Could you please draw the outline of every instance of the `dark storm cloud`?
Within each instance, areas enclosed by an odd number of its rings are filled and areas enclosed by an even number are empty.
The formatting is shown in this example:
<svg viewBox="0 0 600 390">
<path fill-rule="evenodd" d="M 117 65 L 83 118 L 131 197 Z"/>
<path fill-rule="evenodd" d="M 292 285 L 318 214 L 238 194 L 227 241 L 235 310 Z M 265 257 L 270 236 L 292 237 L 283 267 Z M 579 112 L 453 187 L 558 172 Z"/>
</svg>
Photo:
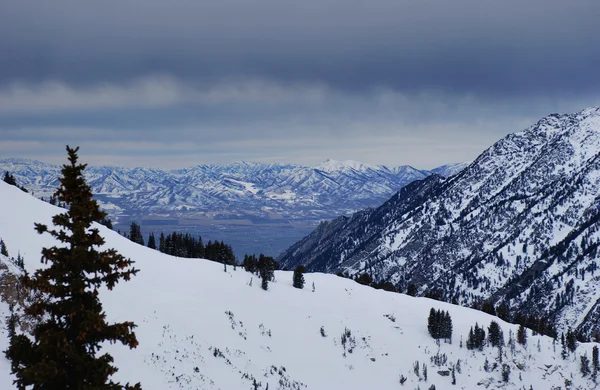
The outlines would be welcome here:
<svg viewBox="0 0 600 390">
<path fill-rule="evenodd" d="M 89 2 L 56 0 L 39 2 L 4 0 L 0 2 L 0 157 L 24 157 L 62 163 L 65 143 L 81 145 L 90 163 L 135 166 L 183 167 L 201 163 L 225 163 L 240 159 L 315 164 L 327 158 L 351 159 L 378 164 L 412 164 L 422 168 L 471 159 L 503 135 L 523 129 L 550 112 L 572 112 L 600 103 L 600 0 L 382 0 L 362 1 L 202 0 L 178 1 L 132 0 Z"/>
<path fill-rule="evenodd" d="M 600 3 L 596 0 L 546 0 L 510 1 L 461 0 L 449 1 L 407 0 L 343 1 L 321 0 L 290 1 L 270 0 L 169 1 L 137 0 L 96 2 L 62 1 L 43 2 L 3 1 L 0 7 L 0 83 L 58 81 L 73 85 L 126 82 L 144 75 L 166 74 L 189 83 L 203 84 L 235 78 L 267 79 L 285 83 L 320 83 L 336 89 L 351 90 L 385 87 L 408 92 L 426 89 L 497 96 L 520 94 L 577 94 L 598 90 L 600 82 L 597 71 L 600 67 Z"/>
</svg>

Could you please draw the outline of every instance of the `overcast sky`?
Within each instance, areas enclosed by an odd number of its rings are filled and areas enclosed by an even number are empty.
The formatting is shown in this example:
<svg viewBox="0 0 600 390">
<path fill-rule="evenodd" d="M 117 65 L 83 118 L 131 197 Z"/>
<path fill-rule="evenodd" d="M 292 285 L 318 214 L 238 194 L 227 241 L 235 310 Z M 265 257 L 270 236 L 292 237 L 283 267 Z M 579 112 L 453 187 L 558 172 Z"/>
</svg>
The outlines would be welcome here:
<svg viewBox="0 0 600 390">
<path fill-rule="evenodd" d="M 328 158 L 391 165 L 410 164 L 420 168 L 473 159 L 487 147 L 508 133 L 521 130 L 548 113 L 577 111 L 600 103 L 600 0 L 376 0 L 364 1 L 300 0 L 204 0 L 182 1 L 131 0 L 87 2 L 54 0 L 41 2 L 4 0 L 0 2 L 0 157 L 23 157 L 58 163 L 65 161 L 64 144 L 80 145 L 82 160 L 95 164 L 172 168 L 246 160 L 314 165 Z"/>
</svg>

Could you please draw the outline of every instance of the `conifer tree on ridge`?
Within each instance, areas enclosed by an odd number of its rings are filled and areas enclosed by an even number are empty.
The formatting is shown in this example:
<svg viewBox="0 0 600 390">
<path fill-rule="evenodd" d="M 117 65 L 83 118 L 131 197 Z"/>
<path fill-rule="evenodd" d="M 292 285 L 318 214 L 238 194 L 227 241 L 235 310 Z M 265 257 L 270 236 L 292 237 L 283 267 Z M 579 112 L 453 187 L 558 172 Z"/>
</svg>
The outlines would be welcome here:
<svg viewBox="0 0 600 390">
<path fill-rule="evenodd" d="M 36 223 L 35 227 L 39 234 L 48 233 L 66 245 L 42 249 L 42 260 L 49 267 L 37 270 L 33 276 L 23 276 L 23 285 L 46 296 L 26 307 L 25 312 L 41 319 L 32 332 L 32 340 L 23 334 L 14 336 L 6 353 L 11 362 L 12 373 L 16 376 L 15 383 L 20 390 L 31 387 L 36 390 L 49 389 L 107 390 L 126 389 L 142 389 L 139 383 L 133 386 L 113 382 L 110 378 L 118 369 L 112 365 L 114 359 L 108 353 L 98 356 L 101 343 L 118 341 L 133 349 L 139 344 L 133 331 L 135 324 L 128 322 L 108 324 L 99 297 L 98 289 L 105 284 L 110 291 L 121 279 L 128 280 L 139 271 L 131 267 L 133 263 L 112 249 L 101 251 L 96 249 L 105 243 L 97 228 L 91 227 L 92 223 L 101 221 L 107 215 L 100 210 L 82 174 L 87 165 L 77 163 L 78 148 L 72 149 L 67 145 L 69 163 L 63 166 L 60 184 L 55 195 L 69 207 L 66 211 L 53 217 L 54 229 L 49 230 L 46 225 Z"/>
</svg>

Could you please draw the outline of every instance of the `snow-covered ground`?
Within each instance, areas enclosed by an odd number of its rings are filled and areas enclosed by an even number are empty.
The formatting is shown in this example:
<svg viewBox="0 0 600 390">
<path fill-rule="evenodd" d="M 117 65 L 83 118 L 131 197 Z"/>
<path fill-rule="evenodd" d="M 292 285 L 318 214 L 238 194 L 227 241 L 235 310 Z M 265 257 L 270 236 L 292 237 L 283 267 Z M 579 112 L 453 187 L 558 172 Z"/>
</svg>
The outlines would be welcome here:
<svg viewBox="0 0 600 390">
<path fill-rule="evenodd" d="M 512 369 L 508 385 L 502 382 L 501 365 L 488 373 L 483 368 L 486 357 L 491 367 L 498 359 L 498 350 L 488 346 L 481 352 L 467 351 L 465 343 L 469 330 L 476 322 L 487 327 L 494 318 L 484 313 L 436 301 L 376 290 L 333 275 L 307 273 L 305 290 L 292 288 L 292 272 L 275 272 L 276 281 L 269 285 L 269 291 L 262 291 L 259 279 L 240 268 L 223 270 L 223 265 L 203 260 L 175 258 L 133 243 L 114 232 L 99 226 L 108 246 L 134 260 L 140 272 L 132 281 L 120 284 L 111 292 L 102 292 L 101 298 L 110 321 L 133 320 L 137 325 L 138 348 L 133 351 L 116 344 L 106 346 L 120 369 L 115 378 L 124 382 L 141 382 L 144 389 L 253 389 L 254 378 L 262 389 L 352 389 L 427 389 L 434 384 L 436 389 L 515 388 L 536 389 L 565 388 L 565 380 L 571 381 L 574 388 L 590 389 L 597 388 L 590 378 L 583 378 L 579 372 L 579 355 L 586 353 L 591 360 L 592 344 L 580 344 L 575 354 L 562 361 L 560 342 L 554 348 L 552 339 L 529 335 L 528 346 L 504 347 L 502 361 Z M 0 181 L 0 236 L 6 243 L 10 256 L 23 255 L 29 272 L 39 267 L 41 247 L 54 244 L 50 235 L 39 235 L 33 230 L 34 222 L 48 223 L 60 210 Z M 442 343 L 438 346 L 427 332 L 427 318 L 431 307 L 450 311 L 454 327 L 452 344 Z M 8 361 L 0 356 L 0 389 L 13 388 Z M 516 334 L 516 327 L 498 319 L 507 341 L 510 332 Z M 437 353 L 447 356 L 447 361 L 439 367 L 432 362 Z M 455 366 L 456 385 L 451 385 L 451 376 L 441 376 Z M 6 348 L 6 330 L 1 328 L 0 347 Z M 351 334 L 345 345 L 341 341 L 346 328 Z M 6 303 L 0 303 L 0 312 L 7 313 Z M 419 361 L 419 375 L 415 374 L 414 363 Z M 423 365 L 427 366 L 427 381 L 423 376 Z M 403 386 L 399 382 L 402 377 L 407 378 Z"/>
</svg>

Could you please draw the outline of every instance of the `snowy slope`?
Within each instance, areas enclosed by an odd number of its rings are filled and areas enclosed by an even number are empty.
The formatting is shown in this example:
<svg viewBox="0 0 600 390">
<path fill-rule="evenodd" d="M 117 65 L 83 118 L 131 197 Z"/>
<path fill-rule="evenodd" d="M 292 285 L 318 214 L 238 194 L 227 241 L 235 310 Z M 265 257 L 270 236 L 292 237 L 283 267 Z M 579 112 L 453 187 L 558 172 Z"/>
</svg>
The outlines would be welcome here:
<svg viewBox="0 0 600 390">
<path fill-rule="evenodd" d="M 86 170 L 86 178 L 102 205 L 112 216 L 157 214 L 172 217 L 208 212 L 235 215 L 252 215 L 268 217 L 276 213 L 288 219 L 325 218 L 352 212 L 362 208 L 379 205 L 395 192 L 412 181 L 426 177 L 430 172 L 406 166 L 390 168 L 347 161 L 328 160 L 316 167 L 310 167 L 288 164 L 267 164 L 252 162 L 237 162 L 226 165 L 200 165 L 189 168 L 169 171 L 148 168 L 90 167 Z M 16 178 L 19 184 L 35 192 L 36 196 L 49 198 L 56 188 L 60 167 L 36 161 L 17 159 L 0 159 L 0 171 L 10 171 Z"/>
<path fill-rule="evenodd" d="M 600 274 L 597 270 L 600 233 L 600 108 L 590 108 L 574 114 L 550 115 L 524 131 L 509 135 L 486 150 L 472 164 L 446 180 L 436 175 L 410 184 L 379 208 L 363 211 L 322 224 L 310 235 L 283 253 L 279 259 L 288 269 L 302 263 L 314 271 L 336 272 L 344 269 L 352 273 L 368 272 L 378 280 L 390 280 L 405 289 L 410 282 L 420 287 L 420 294 L 433 293 L 445 300 L 467 305 L 478 304 L 487 299 L 496 304 L 506 302 L 514 312 L 551 318 L 561 331 L 571 327 L 589 336 L 600 330 Z"/>
<path fill-rule="evenodd" d="M 175 258 L 138 245 L 103 227 L 98 225 L 109 246 L 135 261 L 140 272 L 132 281 L 118 285 L 112 292 L 102 291 L 101 296 L 109 320 L 133 320 L 137 325 L 138 349 L 130 350 L 117 346 L 107 346 L 120 368 L 117 379 L 133 382 L 141 381 L 144 389 L 253 389 L 252 378 L 261 384 L 262 389 L 299 389 L 327 390 L 336 389 L 398 389 L 400 376 L 406 376 L 405 388 L 428 388 L 434 383 L 437 389 L 520 388 L 548 389 L 552 385 L 563 386 L 566 378 L 581 389 L 595 388 L 591 380 L 582 378 L 578 371 L 579 354 L 591 354 L 592 344 L 583 344 L 564 362 L 560 357 L 560 346 L 554 351 L 552 339 L 530 335 L 528 347 L 505 348 L 503 360 L 512 370 L 508 386 L 500 384 L 500 368 L 486 373 L 482 367 L 486 357 L 492 365 L 499 353 L 490 347 L 481 352 L 467 351 L 460 343 L 475 322 L 487 326 L 493 317 L 484 313 L 435 301 L 376 290 L 328 274 L 306 274 L 307 286 L 303 291 L 291 287 L 291 272 L 276 272 L 276 280 L 266 292 L 260 289 L 259 280 L 241 269 L 224 271 L 220 264 L 202 260 Z M 49 236 L 34 233 L 33 222 L 49 223 L 58 209 L 0 181 L 0 235 L 11 252 L 20 251 L 30 272 L 39 266 L 40 248 L 54 244 Z M 430 307 L 448 310 L 454 321 L 454 343 L 438 346 L 427 334 L 426 321 Z M 12 388 L 7 361 L 0 356 L 0 389 Z M 460 361 L 460 372 L 456 372 L 457 385 L 452 387 L 450 377 L 437 374 Z M 428 366 L 428 381 L 420 381 L 412 369 L 416 361 Z M 438 352 L 447 356 L 448 362 L 437 368 L 430 359 Z M 516 333 L 516 327 L 499 321 L 507 339 L 510 331 Z M 342 347 L 341 337 L 347 327 L 353 339 Z M 0 347 L 6 347 L 5 331 L 2 327 Z M 0 311 L 7 312 L 6 304 L 0 302 Z M 321 326 L 327 337 L 320 335 Z"/>
</svg>

